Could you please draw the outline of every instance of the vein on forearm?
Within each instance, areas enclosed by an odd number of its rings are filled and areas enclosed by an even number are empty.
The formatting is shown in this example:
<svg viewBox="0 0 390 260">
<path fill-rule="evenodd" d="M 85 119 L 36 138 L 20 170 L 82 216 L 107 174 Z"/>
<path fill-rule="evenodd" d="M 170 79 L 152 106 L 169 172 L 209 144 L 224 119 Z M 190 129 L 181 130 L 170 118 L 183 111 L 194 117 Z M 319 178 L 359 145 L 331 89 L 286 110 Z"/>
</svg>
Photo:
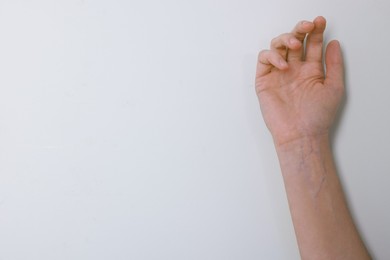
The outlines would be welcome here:
<svg viewBox="0 0 390 260">
<path fill-rule="evenodd" d="M 302 142 L 302 146 L 307 146 L 307 150 L 305 147 L 301 147 L 301 152 L 302 156 L 300 166 L 300 171 L 307 177 L 309 187 L 311 188 L 311 194 L 313 199 L 317 198 L 326 179 L 327 173 L 327 168 L 325 162 L 325 158 L 321 156 L 320 152 L 318 148 L 314 148 L 311 142 L 303 143 Z"/>
<path fill-rule="evenodd" d="M 319 142 L 308 139 L 299 140 L 293 144 L 289 144 L 281 149 L 278 150 L 278 154 L 280 161 L 283 174 L 285 181 L 289 182 L 291 178 L 295 182 L 302 182 L 300 186 L 301 189 L 306 189 L 312 199 L 316 199 L 319 195 L 324 185 L 326 184 L 329 171 L 333 169 L 331 160 L 329 160 L 327 148 L 326 144 L 327 140 L 321 141 Z M 287 187 L 288 183 L 286 183 Z"/>
<path fill-rule="evenodd" d="M 329 142 L 328 136 L 319 137 L 299 139 L 281 146 L 276 146 L 286 190 L 290 209 L 295 230 L 301 254 L 303 259 L 369 259 L 368 254 L 360 238 L 352 219 L 347 206 L 340 182 L 337 175 Z"/>
</svg>

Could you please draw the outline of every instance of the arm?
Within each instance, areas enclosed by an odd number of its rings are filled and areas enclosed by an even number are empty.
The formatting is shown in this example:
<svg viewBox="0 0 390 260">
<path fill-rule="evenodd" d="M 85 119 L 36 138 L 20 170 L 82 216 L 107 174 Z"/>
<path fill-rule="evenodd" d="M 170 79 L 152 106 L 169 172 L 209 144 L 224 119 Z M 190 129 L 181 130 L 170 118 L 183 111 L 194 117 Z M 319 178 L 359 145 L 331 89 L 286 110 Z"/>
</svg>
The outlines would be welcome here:
<svg viewBox="0 0 390 260">
<path fill-rule="evenodd" d="M 324 17 L 318 17 L 312 22 L 299 22 L 291 33 L 283 34 L 273 40 L 270 50 L 260 51 L 256 75 L 256 90 L 265 122 L 273 137 L 282 172 L 292 218 L 300 252 L 302 259 L 371 259 L 357 231 L 347 206 L 345 198 L 337 175 L 329 140 L 329 134 L 339 105 L 344 94 L 343 63 L 339 42 L 335 41 L 330 42 L 327 47 L 325 56 L 326 72 L 325 76 L 322 61 L 323 34 L 326 24 Z M 302 47 L 306 38 L 306 48 Z"/>
</svg>

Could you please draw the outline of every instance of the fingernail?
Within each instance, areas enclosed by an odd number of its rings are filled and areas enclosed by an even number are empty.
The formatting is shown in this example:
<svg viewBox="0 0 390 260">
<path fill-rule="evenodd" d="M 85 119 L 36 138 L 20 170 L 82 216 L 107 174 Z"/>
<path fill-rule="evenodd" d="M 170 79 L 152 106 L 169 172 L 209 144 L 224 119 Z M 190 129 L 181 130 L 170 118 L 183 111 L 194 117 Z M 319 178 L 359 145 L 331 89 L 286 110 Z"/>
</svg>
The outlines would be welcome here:
<svg viewBox="0 0 390 260">
<path fill-rule="evenodd" d="M 290 44 L 297 44 L 301 42 L 295 38 L 292 38 L 289 40 Z"/>
<path fill-rule="evenodd" d="M 289 66 L 288 65 L 286 61 L 284 60 L 279 60 L 279 64 L 281 68 L 285 68 Z"/>
</svg>

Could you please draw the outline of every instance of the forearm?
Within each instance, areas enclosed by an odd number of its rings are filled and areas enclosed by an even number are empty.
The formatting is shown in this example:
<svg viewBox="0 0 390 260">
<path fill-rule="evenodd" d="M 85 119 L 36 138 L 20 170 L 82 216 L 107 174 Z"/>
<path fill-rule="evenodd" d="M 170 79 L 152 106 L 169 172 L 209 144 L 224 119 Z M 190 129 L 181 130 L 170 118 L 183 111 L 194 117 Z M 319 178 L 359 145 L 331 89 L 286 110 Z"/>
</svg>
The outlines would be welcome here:
<svg viewBox="0 0 390 260">
<path fill-rule="evenodd" d="M 281 145 L 277 145 L 276 148 L 280 163 L 293 222 L 302 259 L 370 259 L 357 231 L 348 209 L 335 167 L 328 136 L 324 135 L 319 137 L 304 138 Z"/>
</svg>

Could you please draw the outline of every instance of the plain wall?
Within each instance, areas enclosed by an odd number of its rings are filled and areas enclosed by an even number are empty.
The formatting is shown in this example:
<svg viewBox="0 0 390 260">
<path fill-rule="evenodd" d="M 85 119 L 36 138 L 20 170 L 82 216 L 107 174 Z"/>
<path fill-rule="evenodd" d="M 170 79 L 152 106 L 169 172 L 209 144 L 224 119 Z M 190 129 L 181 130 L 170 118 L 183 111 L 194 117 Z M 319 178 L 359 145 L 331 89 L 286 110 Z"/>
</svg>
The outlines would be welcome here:
<svg viewBox="0 0 390 260">
<path fill-rule="evenodd" d="M 251 0 L 222 1 L 210 0 L 185 1 L 65 0 L 0 0 L 0 260 L 103 259 L 170 259 L 212 259 L 300 259 L 278 163 L 270 136 L 262 120 L 253 84 L 257 53 L 268 46 L 273 37 L 291 30 L 298 21 L 322 15 L 328 19 L 327 39 L 340 39 L 346 61 L 347 96 L 334 135 L 334 150 L 340 175 L 355 219 L 368 246 L 376 259 L 390 259 L 389 155 L 390 139 L 389 65 L 390 55 L 387 48 L 390 35 L 389 3 L 385 1 Z"/>
</svg>

